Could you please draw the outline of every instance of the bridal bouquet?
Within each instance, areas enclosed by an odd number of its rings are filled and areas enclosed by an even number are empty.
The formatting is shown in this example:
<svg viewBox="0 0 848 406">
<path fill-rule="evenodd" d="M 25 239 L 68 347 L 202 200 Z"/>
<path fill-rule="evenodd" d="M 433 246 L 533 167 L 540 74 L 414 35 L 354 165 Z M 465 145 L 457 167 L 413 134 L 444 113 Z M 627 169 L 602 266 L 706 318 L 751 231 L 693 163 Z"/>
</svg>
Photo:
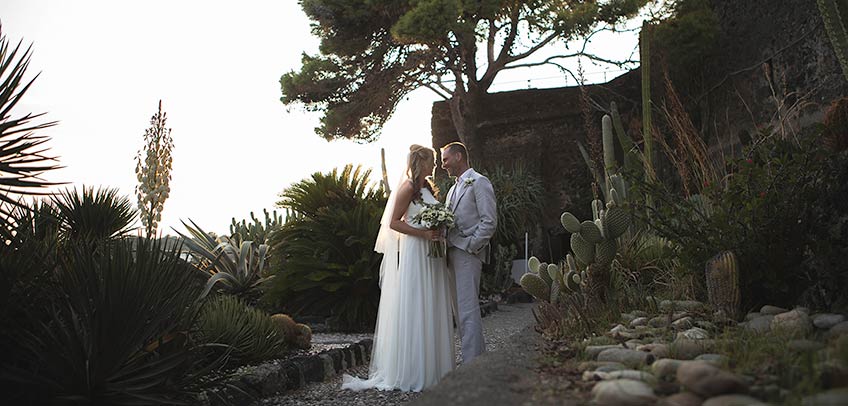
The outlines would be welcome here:
<svg viewBox="0 0 848 406">
<path fill-rule="evenodd" d="M 413 217 L 413 221 L 417 222 L 432 230 L 438 229 L 443 227 L 448 228 L 453 227 L 455 219 L 454 214 L 448 207 L 443 204 L 439 203 L 430 204 L 424 203 L 424 208 L 418 214 Z M 431 257 L 444 257 L 446 254 L 446 244 L 444 240 L 430 241 L 428 255 Z"/>
</svg>

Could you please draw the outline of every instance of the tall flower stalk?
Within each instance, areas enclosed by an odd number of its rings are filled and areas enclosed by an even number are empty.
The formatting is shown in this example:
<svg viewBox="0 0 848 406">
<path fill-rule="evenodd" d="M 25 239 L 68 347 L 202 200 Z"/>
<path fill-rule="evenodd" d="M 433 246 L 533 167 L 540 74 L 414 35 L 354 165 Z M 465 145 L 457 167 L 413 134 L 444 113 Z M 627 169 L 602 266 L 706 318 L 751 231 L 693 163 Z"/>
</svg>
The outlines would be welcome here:
<svg viewBox="0 0 848 406">
<path fill-rule="evenodd" d="M 144 158 L 140 149 L 135 161 L 137 161 L 136 172 L 139 183 L 136 190 L 141 218 L 147 236 L 151 237 L 156 234 L 165 202 L 169 195 L 170 190 L 169 183 L 171 179 L 173 141 L 171 137 L 171 129 L 166 127 L 167 114 L 162 110 L 162 102 L 160 99 L 158 111 L 150 120 L 151 127 L 146 130 L 144 136 Z"/>
</svg>

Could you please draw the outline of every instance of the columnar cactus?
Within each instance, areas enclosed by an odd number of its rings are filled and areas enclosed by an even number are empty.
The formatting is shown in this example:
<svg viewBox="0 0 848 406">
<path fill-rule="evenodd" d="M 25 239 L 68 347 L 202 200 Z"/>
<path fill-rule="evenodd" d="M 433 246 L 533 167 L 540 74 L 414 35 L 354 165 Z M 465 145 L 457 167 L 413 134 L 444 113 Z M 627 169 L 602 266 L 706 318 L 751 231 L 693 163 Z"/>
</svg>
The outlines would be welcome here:
<svg viewBox="0 0 848 406">
<path fill-rule="evenodd" d="M 277 214 L 276 209 L 270 214 L 267 209 L 263 209 L 264 215 L 264 222 L 260 221 L 251 211 L 250 216 L 253 223 L 248 223 L 247 220 L 243 220 L 239 223 L 233 217 L 230 227 L 230 236 L 238 244 L 243 241 L 252 241 L 258 244 L 263 244 L 267 242 L 271 232 L 281 227 L 284 221 L 282 216 Z"/>
<path fill-rule="evenodd" d="M 740 306 L 739 274 L 737 258 L 732 251 L 723 251 L 711 259 L 707 262 L 705 272 L 709 303 L 718 310 L 725 312 L 726 316 L 735 319 L 739 316 Z"/>
<path fill-rule="evenodd" d="M 621 127 L 618 136 L 627 157 L 631 158 L 631 163 L 641 159 L 640 154 L 624 132 L 614 104 L 612 108 L 616 122 L 609 116 L 604 116 L 602 124 L 603 136 L 605 177 L 603 182 L 605 203 L 598 198 L 592 201 L 593 220 L 581 221 L 569 212 L 564 212 L 561 216 L 561 222 L 564 228 L 572 234 L 570 244 L 573 254 L 568 254 L 564 263 L 559 265 L 542 263 L 535 257 L 530 257 L 528 264 L 531 271 L 522 276 L 520 283 L 525 290 L 539 300 L 556 303 L 568 292 L 579 292 L 597 295 L 603 299 L 610 268 L 617 252 L 617 238 L 627 231 L 630 225 L 630 216 L 623 207 L 627 204 L 628 189 L 621 175 L 617 173 L 619 169 L 614 153 L 613 127 Z"/>
</svg>

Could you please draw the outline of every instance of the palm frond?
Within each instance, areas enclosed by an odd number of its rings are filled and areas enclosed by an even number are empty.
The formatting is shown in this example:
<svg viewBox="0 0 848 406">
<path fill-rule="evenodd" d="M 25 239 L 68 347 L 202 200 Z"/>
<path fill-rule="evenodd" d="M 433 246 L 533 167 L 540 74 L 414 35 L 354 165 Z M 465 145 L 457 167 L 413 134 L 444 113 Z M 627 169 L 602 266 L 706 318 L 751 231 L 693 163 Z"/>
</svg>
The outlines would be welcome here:
<svg viewBox="0 0 848 406">
<path fill-rule="evenodd" d="M 0 202 L 13 207 L 21 207 L 16 196 L 46 194 L 38 189 L 58 184 L 46 181 L 40 177 L 47 171 L 61 168 L 56 162 L 56 158 L 45 155 L 46 149 L 43 144 L 50 138 L 34 135 L 35 131 L 53 126 L 57 122 L 32 123 L 43 115 L 29 113 L 21 117 L 11 118 L 11 112 L 34 82 L 38 75 L 26 82 L 24 78 L 32 53 L 31 46 L 22 51 L 22 41 L 12 48 L 0 25 Z M 10 213 L 4 205 L 0 205 L 0 216 L 4 217 Z"/>
</svg>

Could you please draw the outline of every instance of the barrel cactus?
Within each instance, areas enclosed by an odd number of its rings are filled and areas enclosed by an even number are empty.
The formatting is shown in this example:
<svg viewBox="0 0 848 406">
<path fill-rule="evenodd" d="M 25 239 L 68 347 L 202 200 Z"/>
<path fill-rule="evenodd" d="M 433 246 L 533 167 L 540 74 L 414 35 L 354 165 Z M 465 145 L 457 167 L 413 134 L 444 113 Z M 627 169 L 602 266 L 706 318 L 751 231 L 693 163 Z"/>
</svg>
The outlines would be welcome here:
<svg viewBox="0 0 848 406">
<path fill-rule="evenodd" d="M 708 295 L 708 300 L 713 307 L 724 312 L 726 316 L 732 319 L 738 318 L 740 314 L 740 300 L 738 260 L 732 251 L 723 251 L 711 259 L 707 262 L 705 272 Z"/>
<path fill-rule="evenodd" d="M 275 314 L 271 316 L 271 320 L 277 328 L 280 333 L 285 339 L 286 344 L 294 348 L 301 349 L 308 349 L 311 345 L 312 332 L 310 326 L 300 323 L 296 323 L 289 315 L 283 314 Z"/>
</svg>

